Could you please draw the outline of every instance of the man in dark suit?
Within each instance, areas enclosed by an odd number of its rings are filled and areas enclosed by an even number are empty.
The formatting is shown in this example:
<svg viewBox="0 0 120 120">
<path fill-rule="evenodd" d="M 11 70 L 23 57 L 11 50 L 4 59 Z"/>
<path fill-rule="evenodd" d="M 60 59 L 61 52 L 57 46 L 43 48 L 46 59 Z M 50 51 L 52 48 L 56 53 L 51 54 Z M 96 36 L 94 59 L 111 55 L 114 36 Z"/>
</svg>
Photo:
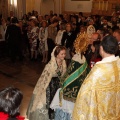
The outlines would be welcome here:
<svg viewBox="0 0 120 120">
<path fill-rule="evenodd" d="M 14 16 L 14 12 L 12 11 L 10 11 L 10 15 L 7 19 L 9 25 L 11 22 L 12 18 L 16 19 L 17 23 L 18 21 L 17 17 Z"/>
<path fill-rule="evenodd" d="M 102 22 L 103 22 L 100 27 L 100 28 L 105 29 L 109 29 L 107 30 L 111 29 L 111 26 L 108 25 L 108 22 L 107 17 L 105 17 Z"/>
<path fill-rule="evenodd" d="M 113 36 L 117 39 L 119 48 L 117 52 L 116 56 L 119 56 L 120 58 L 120 29 L 118 29 L 113 32 Z"/>
<path fill-rule="evenodd" d="M 16 57 L 19 56 L 19 59 L 22 60 L 22 56 L 21 43 L 21 33 L 20 26 L 19 28 L 16 24 L 17 22 L 16 18 L 12 18 L 11 21 L 11 23 L 7 28 L 5 36 L 5 40 L 8 42 L 9 50 L 12 62 L 15 62 Z"/>
</svg>

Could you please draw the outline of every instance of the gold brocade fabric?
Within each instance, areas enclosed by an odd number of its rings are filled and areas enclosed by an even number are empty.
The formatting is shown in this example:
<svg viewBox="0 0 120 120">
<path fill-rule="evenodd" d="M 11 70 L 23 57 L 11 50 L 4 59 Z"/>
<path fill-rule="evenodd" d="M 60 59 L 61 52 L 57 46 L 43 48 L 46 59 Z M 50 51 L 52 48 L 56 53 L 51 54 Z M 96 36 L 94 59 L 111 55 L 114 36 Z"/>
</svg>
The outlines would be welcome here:
<svg viewBox="0 0 120 120">
<path fill-rule="evenodd" d="M 74 109 L 73 114 L 73 120 L 120 120 L 120 59 L 118 59 L 112 62 L 100 63 L 95 65 L 87 77 L 84 81 L 78 94 Z"/>
</svg>

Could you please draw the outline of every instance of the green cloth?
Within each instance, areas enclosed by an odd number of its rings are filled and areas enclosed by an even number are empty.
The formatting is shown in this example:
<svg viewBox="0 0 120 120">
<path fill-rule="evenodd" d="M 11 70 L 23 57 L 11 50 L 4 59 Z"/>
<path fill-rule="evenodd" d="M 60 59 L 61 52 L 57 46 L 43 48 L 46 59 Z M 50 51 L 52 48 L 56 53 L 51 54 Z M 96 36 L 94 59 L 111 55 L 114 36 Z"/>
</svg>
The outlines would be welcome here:
<svg viewBox="0 0 120 120">
<path fill-rule="evenodd" d="M 66 72 L 62 78 L 61 79 L 61 86 L 62 88 L 60 92 L 60 101 L 61 99 L 62 95 L 64 99 L 70 101 L 75 102 L 76 100 L 77 95 L 81 86 L 81 85 L 89 72 L 90 69 L 89 69 L 86 61 L 84 64 L 80 64 L 80 63 L 73 60 L 72 60 L 69 66 L 68 67 L 67 71 Z"/>
</svg>

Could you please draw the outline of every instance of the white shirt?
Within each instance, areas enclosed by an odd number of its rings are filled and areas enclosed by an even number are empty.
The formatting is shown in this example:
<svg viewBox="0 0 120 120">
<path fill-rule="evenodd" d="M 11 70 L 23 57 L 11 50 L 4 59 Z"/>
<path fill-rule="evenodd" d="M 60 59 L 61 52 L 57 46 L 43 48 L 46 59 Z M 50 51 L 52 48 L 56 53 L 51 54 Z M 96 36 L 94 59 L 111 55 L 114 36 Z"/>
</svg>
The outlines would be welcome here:
<svg viewBox="0 0 120 120">
<path fill-rule="evenodd" d="M 65 31 L 66 30 L 59 30 L 56 37 L 55 42 L 57 45 L 61 45 L 61 41 L 63 34 Z"/>
<path fill-rule="evenodd" d="M 5 41 L 5 35 L 7 27 L 6 24 L 4 25 L 0 25 L 0 34 L 2 34 L 2 39 L 0 39 L 0 41 Z"/>
</svg>

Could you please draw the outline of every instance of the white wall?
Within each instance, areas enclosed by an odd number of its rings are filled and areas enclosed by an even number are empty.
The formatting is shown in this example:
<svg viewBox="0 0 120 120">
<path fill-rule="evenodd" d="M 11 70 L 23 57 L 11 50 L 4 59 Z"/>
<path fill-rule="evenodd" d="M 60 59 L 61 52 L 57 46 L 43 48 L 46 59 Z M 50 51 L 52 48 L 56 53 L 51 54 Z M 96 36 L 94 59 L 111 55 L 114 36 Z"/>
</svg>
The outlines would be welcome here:
<svg viewBox="0 0 120 120">
<path fill-rule="evenodd" d="M 55 8 L 54 12 L 58 14 L 62 13 L 61 12 L 61 0 L 55 0 Z"/>
<path fill-rule="evenodd" d="M 41 5 L 41 15 L 49 14 L 51 9 L 52 10 L 54 11 L 54 4 L 53 0 L 42 0 Z"/>
<path fill-rule="evenodd" d="M 35 0 L 35 3 L 34 10 L 39 12 L 37 13 L 40 14 L 41 14 L 41 0 Z"/>
<path fill-rule="evenodd" d="M 34 10 L 39 12 L 38 13 L 38 14 L 45 15 L 45 14 L 49 14 L 51 9 L 52 10 L 54 11 L 54 4 L 53 0 L 34 0 Z"/>
<path fill-rule="evenodd" d="M 88 1 L 75 1 L 69 0 L 65 0 L 65 11 L 69 11 L 80 12 L 91 12 L 92 4 L 92 0 Z"/>
<path fill-rule="evenodd" d="M 37 10 L 39 14 L 43 15 L 48 14 L 49 14 L 50 10 L 51 10 L 55 11 L 53 12 L 59 14 L 61 13 L 61 0 L 35 0 L 35 3 L 34 10 Z M 81 12 L 91 12 L 92 4 L 92 0 L 84 1 L 79 1 L 65 0 L 65 11 Z M 55 1 L 55 5 L 54 7 L 54 3 Z"/>
</svg>

